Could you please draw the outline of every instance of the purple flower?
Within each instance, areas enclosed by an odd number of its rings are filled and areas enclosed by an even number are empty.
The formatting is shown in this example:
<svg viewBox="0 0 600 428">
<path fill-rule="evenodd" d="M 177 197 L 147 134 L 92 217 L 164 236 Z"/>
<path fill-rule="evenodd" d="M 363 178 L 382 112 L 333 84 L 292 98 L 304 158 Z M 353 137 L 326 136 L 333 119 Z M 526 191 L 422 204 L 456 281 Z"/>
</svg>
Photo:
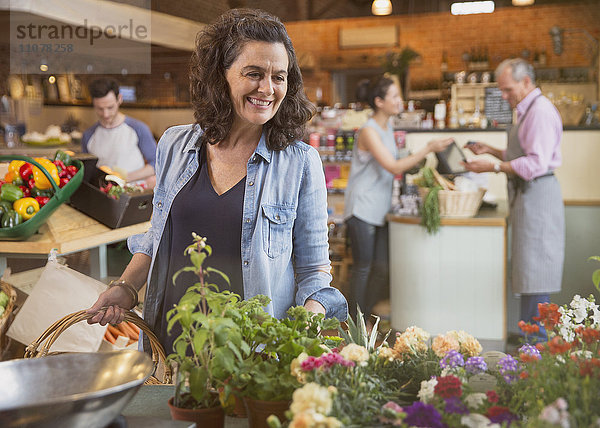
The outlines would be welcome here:
<svg viewBox="0 0 600 428">
<path fill-rule="evenodd" d="M 517 375 L 518 361 L 510 355 L 506 355 L 506 356 L 500 359 L 497 364 L 500 373 L 503 377 L 506 382 L 510 384 L 512 382 L 517 379 Z"/>
<path fill-rule="evenodd" d="M 519 354 L 524 354 L 530 357 L 533 357 L 537 359 L 541 359 L 541 355 L 539 351 L 536 347 L 529 344 L 525 344 L 518 350 Z"/>
<path fill-rule="evenodd" d="M 453 397 L 445 399 L 445 413 L 463 414 L 461 415 L 469 414 L 469 411 L 465 404 L 457 397 Z"/>
<path fill-rule="evenodd" d="M 427 428 L 446 428 L 446 425 L 442 421 L 442 417 L 433 405 L 427 404 L 416 400 L 411 406 L 403 408 L 406 415 L 404 422 L 406 425 Z"/>
<path fill-rule="evenodd" d="M 440 362 L 440 366 L 442 369 L 449 368 L 462 367 L 464 364 L 464 359 L 462 355 L 458 351 L 454 350 L 449 350 Z"/>
<path fill-rule="evenodd" d="M 467 373 L 474 375 L 482 373 L 487 370 L 487 365 L 483 357 L 474 356 L 467 359 L 465 365 L 465 369 Z"/>
</svg>

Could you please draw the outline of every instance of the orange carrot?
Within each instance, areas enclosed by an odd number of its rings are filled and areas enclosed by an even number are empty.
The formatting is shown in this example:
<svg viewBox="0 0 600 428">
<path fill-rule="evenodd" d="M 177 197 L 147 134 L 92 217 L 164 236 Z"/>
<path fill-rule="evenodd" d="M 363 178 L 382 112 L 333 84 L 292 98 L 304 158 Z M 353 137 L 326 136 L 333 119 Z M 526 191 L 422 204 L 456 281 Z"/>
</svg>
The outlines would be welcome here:
<svg viewBox="0 0 600 428">
<path fill-rule="evenodd" d="M 119 336 L 120 335 L 124 335 L 120 330 L 109 324 L 108 326 L 108 330 L 115 338 Z M 127 335 L 126 337 L 128 337 Z"/>
<path fill-rule="evenodd" d="M 131 338 L 131 334 L 128 328 L 125 324 L 125 322 L 122 322 L 118 324 L 116 326 L 121 333 L 121 335 L 123 335 L 128 338 Z"/>
<path fill-rule="evenodd" d="M 134 324 L 130 322 L 125 322 L 125 323 L 130 330 L 132 334 L 130 337 L 132 337 L 132 339 L 138 340 L 139 338 L 139 328 Z"/>
<path fill-rule="evenodd" d="M 108 329 L 107 329 L 104 336 L 105 339 L 112 344 L 114 344 L 116 343 L 116 339 L 115 338 Z"/>
</svg>

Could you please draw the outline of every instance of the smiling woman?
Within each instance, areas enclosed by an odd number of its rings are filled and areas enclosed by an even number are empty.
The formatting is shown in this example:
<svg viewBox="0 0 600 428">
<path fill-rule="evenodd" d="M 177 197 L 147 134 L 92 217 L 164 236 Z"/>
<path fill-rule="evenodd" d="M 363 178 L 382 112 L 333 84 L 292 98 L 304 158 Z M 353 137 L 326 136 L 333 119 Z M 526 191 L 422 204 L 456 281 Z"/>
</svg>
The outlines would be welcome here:
<svg viewBox="0 0 600 428">
<path fill-rule="evenodd" d="M 167 332 L 166 312 L 176 304 L 195 280 L 184 274 L 178 275 L 173 287 L 172 275 L 186 265 L 184 251 L 193 232 L 208 239 L 212 248 L 211 266 L 225 273 L 230 281 L 214 279 L 221 290 L 231 290 L 246 298 L 261 294 L 271 298 L 271 303 L 264 309 L 281 319 L 292 305 L 303 305 L 310 311 L 345 320 L 347 316 L 347 304 L 340 292 L 331 286 L 327 220 L 327 196 L 322 165 L 317 151 L 301 141 L 308 121 L 315 110 L 304 94 L 302 79 L 294 50 L 284 26 L 277 18 L 262 11 L 233 8 L 198 34 L 190 68 L 191 94 L 196 124 L 168 128 L 159 142 L 156 167 L 157 181 L 151 227 L 147 233 L 129 238 L 129 247 L 134 256 L 120 279 L 137 289 L 148 283 L 144 307 L 144 318 L 169 353 L 178 331 Z M 121 322 L 125 310 L 131 307 L 131 297 L 123 287 L 112 287 L 101 295 L 89 312 L 96 314 L 90 322 Z"/>
</svg>

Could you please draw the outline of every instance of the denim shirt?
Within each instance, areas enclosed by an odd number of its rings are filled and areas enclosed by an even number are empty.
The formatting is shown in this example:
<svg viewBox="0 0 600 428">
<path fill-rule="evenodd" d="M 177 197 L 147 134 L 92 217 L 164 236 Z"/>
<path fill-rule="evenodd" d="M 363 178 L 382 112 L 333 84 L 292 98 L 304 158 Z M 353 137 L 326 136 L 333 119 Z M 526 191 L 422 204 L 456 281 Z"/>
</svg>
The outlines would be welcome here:
<svg viewBox="0 0 600 428">
<path fill-rule="evenodd" d="M 335 317 L 342 321 L 347 318 L 347 303 L 340 291 L 329 285 L 331 281 L 328 240 L 327 213 L 327 197 L 322 163 L 317 151 L 303 142 L 296 142 L 280 152 L 267 149 L 264 132 L 255 151 L 248 161 L 243 211 L 241 252 L 242 260 L 242 273 L 245 299 L 260 294 L 268 296 L 272 302 L 265 308 L 273 317 L 284 318 L 290 306 L 303 305 L 309 298 L 317 301 L 325 307 L 327 317 Z M 151 328 L 155 327 L 160 306 L 164 296 L 164 287 L 173 283 L 166 276 L 169 254 L 164 250 L 170 248 L 169 235 L 164 233 L 171 206 L 176 196 L 198 169 L 199 138 L 203 133 L 198 125 L 182 125 L 167 129 L 159 141 L 156 162 L 157 183 L 154 192 L 151 228 L 145 233 L 128 238 L 129 249 L 133 253 L 144 253 L 152 258 L 147 281 L 148 285 L 144 305 L 144 318 Z M 190 244 L 192 240 L 193 227 L 190 227 Z"/>
</svg>

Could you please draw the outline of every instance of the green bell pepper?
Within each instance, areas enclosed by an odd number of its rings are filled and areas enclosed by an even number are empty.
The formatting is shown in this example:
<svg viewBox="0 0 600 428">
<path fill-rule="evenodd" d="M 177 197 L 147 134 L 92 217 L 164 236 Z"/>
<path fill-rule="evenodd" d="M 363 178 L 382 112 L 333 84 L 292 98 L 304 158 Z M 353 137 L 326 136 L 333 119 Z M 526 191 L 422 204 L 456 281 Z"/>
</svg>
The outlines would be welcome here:
<svg viewBox="0 0 600 428">
<path fill-rule="evenodd" d="M 4 213 L 9 211 L 12 210 L 12 203 L 7 201 L 0 201 L 0 220 Z"/>
<path fill-rule="evenodd" d="M 16 185 L 12 183 L 5 183 L 2 187 L 0 191 L 0 200 L 11 202 L 13 202 L 19 199 L 23 198 L 23 191 Z"/>
<path fill-rule="evenodd" d="M 56 152 L 53 160 L 59 160 L 63 162 L 65 166 L 67 166 L 71 165 L 72 159 L 71 161 L 71 156 L 67 153 L 61 150 L 57 150 Z"/>
<path fill-rule="evenodd" d="M 30 191 L 31 197 L 36 197 L 41 196 L 52 197 L 54 193 L 54 192 L 52 188 L 48 189 L 40 189 L 34 186 L 35 187 L 32 187 Z"/>
<path fill-rule="evenodd" d="M 13 210 L 10 210 L 2 215 L 1 224 L 0 224 L 2 228 L 10 228 L 18 225 L 22 223 L 23 221 L 22 215 Z"/>
</svg>

